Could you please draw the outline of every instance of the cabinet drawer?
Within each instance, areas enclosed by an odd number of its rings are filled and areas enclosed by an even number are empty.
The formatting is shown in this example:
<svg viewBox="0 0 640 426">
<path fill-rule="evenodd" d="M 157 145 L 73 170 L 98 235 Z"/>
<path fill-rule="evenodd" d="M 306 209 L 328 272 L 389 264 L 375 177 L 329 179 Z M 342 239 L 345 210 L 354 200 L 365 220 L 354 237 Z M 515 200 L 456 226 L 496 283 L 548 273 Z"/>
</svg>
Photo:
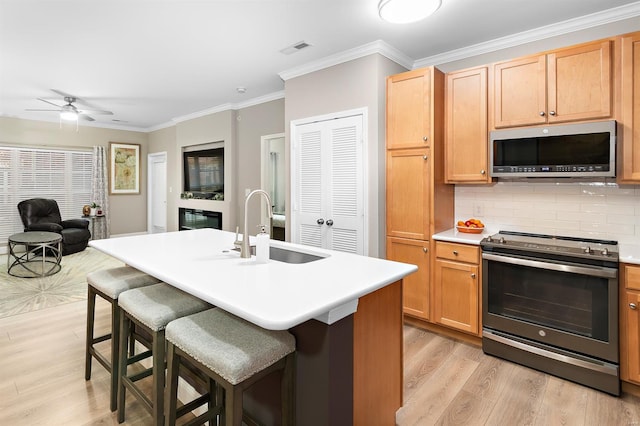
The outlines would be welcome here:
<svg viewBox="0 0 640 426">
<path fill-rule="evenodd" d="M 480 251 L 479 247 L 471 245 L 443 242 L 438 241 L 436 244 L 436 257 L 439 258 L 477 264 L 479 263 L 479 255 Z"/>
<path fill-rule="evenodd" d="M 624 265 L 625 286 L 627 289 L 640 290 L 640 266 Z"/>
</svg>

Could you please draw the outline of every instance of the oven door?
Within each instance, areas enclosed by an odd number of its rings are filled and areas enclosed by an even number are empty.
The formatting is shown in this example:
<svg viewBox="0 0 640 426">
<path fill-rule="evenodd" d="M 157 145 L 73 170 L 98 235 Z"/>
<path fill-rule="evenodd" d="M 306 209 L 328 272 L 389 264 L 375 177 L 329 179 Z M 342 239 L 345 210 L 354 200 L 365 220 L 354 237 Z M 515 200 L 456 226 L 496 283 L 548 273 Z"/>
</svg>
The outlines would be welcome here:
<svg viewBox="0 0 640 426">
<path fill-rule="evenodd" d="M 568 263 L 509 254 L 483 253 L 483 327 L 538 342 L 550 347 L 554 347 L 616 363 L 618 362 L 618 268 Z"/>
</svg>

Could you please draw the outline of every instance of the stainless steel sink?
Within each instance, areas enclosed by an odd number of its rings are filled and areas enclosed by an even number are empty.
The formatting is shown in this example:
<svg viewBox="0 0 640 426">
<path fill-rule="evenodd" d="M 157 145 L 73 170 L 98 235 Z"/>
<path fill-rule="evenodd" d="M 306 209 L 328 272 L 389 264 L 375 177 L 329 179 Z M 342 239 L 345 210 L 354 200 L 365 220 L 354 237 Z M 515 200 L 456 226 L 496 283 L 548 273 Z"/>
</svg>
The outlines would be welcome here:
<svg viewBox="0 0 640 426">
<path fill-rule="evenodd" d="M 270 246 L 270 259 L 286 263 L 295 264 L 300 264 L 307 263 L 319 260 L 325 257 L 312 254 L 296 251 L 276 247 Z M 251 246 L 251 253 L 255 255 L 255 246 Z M 240 251 L 240 248 L 234 248 L 233 251 Z"/>
</svg>

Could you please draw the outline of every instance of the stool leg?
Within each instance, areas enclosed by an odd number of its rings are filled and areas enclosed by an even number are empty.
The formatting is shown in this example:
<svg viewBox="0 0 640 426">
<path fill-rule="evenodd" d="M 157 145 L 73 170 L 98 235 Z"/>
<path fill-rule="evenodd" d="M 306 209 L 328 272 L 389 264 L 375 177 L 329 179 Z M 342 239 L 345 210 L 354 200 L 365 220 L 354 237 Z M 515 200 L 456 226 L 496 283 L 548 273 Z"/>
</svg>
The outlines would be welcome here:
<svg viewBox="0 0 640 426">
<path fill-rule="evenodd" d="M 175 426 L 176 421 L 178 377 L 179 365 L 180 362 L 179 357 L 175 352 L 175 346 L 169 342 L 167 352 L 167 381 L 165 393 L 166 399 L 165 426 Z"/>
<path fill-rule="evenodd" d="M 93 346 L 95 314 L 95 310 L 96 294 L 90 285 L 88 286 L 87 307 L 87 319 L 86 340 L 85 363 L 85 380 L 90 380 L 91 376 L 92 362 L 92 357 L 91 350 Z"/>
<path fill-rule="evenodd" d="M 126 392 L 122 377 L 127 375 L 127 364 L 128 360 L 127 353 L 127 345 L 128 333 L 130 329 L 130 321 L 126 314 L 123 311 L 120 316 L 120 322 L 119 326 L 120 330 L 120 335 L 118 363 L 119 363 L 118 370 L 118 390 L 117 395 L 118 399 L 117 403 L 118 421 L 120 423 L 124 422 L 125 412 L 125 402 Z"/>
<path fill-rule="evenodd" d="M 154 331 L 152 344 L 153 362 L 153 387 L 152 394 L 153 412 L 154 424 L 160 426 L 164 424 L 164 397 L 165 375 L 165 333 L 163 329 L 159 331 Z"/>
<path fill-rule="evenodd" d="M 119 376 L 120 338 L 120 309 L 116 300 L 111 301 L 112 309 L 111 315 L 112 317 L 111 326 L 112 330 L 111 343 L 111 379 L 110 408 L 112 412 L 116 410 L 117 406 L 117 393 Z"/>
<path fill-rule="evenodd" d="M 243 391 L 241 386 L 236 386 L 230 385 L 225 387 L 225 424 L 228 426 L 242 426 L 243 410 Z"/>
<path fill-rule="evenodd" d="M 284 370 L 282 373 L 282 382 L 281 386 L 282 392 L 281 398 L 282 424 L 284 426 L 293 426 L 295 422 L 295 352 L 294 352 L 286 356 Z"/>
</svg>

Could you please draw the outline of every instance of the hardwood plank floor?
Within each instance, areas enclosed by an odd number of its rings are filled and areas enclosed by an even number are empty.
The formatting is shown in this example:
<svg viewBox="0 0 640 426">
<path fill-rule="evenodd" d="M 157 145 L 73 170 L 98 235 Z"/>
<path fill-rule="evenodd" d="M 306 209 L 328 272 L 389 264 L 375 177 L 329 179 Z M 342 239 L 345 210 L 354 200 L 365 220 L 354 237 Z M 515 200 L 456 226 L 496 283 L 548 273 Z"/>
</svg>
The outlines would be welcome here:
<svg viewBox="0 0 640 426">
<path fill-rule="evenodd" d="M 406 325 L 405 330 L 405 364 L 404 405 L 397 414 L 397 425 L 640 425 L 640 398 L 626 394 L 619 398 L 483 354 L 480 348 Z M 91 381 L 84 381 L 84 346 L 86 302 L 82 301 L 0 319 L 0 425 L 117 425 L 116 415 L 108 410 L 109 384 L 107 372 L 95 362 Z M 150 416 L 133 398 L 128 397 L 125 425 L 150 425 Z M 109 326 L 109 305 L 98 299 L 96 322 L 99 329 L 106 330 Z"/>
</svg>

